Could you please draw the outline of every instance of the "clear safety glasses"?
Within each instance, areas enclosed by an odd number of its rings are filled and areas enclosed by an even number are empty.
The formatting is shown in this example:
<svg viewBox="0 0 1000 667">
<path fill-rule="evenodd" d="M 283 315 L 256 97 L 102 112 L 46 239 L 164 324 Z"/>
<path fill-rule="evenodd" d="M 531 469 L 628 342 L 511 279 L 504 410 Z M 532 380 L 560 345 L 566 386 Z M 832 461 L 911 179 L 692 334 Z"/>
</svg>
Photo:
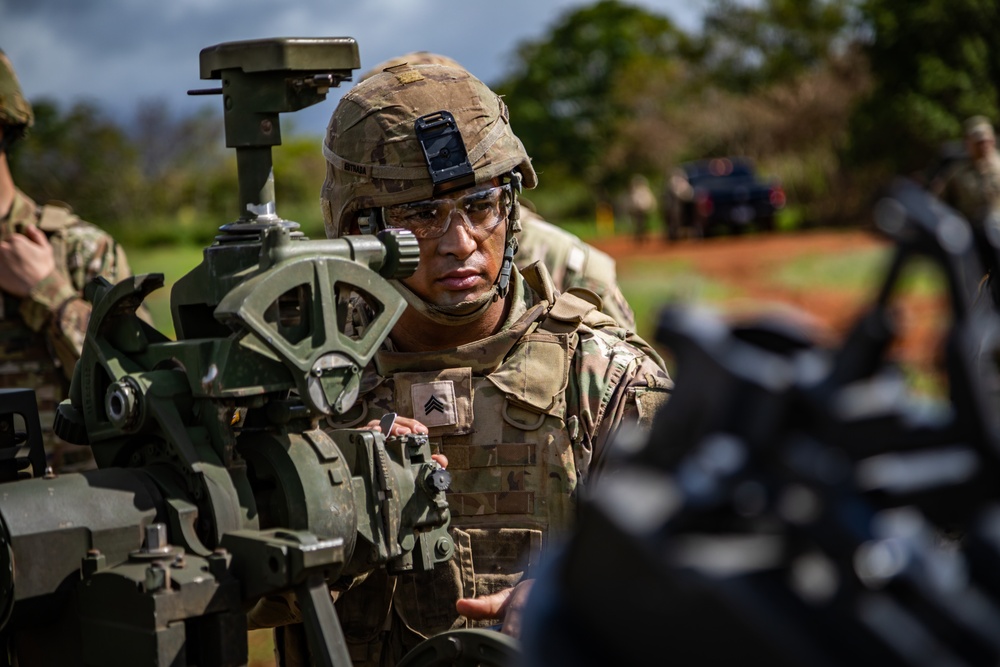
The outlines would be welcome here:
<svg viewBox="0 0 1000 667">
<path fill-rule="evenodd" d="M 459 212 L 472 236 L 479 241 L 483 240 L 509 215 L 513 201 L 513 196 L 510 184 L 481 189 L 456 198 L 430 199 L 382 208 L 385 226 L 402 228 L 410 231 L 419 239 L 438 239 L 448 231 L 454 212 Z"/>
</svg>

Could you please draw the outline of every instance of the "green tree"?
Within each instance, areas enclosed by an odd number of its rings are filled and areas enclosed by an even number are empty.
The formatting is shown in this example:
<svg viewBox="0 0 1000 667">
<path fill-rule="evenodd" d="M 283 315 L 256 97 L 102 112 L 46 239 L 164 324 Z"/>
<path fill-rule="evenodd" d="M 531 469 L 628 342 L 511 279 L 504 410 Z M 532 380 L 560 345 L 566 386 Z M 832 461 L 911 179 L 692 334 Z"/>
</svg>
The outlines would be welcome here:
<svg viewBox="0 0 1000 667">
<path fill-rule="evenodd" d="M 867 48 L 875 84 L 869 97 L 861 104 L 852 120 L 852 139 L 849 155 L 854 164 L 880 164 L 887 170 L 909 172 L 921 168 L 935 157 L 942 141 L 960 137 L 962 119 L 975 114 L 985 114 L 995 122 L 1000 119 L 1000 6 L 994 0 L 862 0 L 861 13 L 870 36 Z"/>
<path fill-rule="evenodd" d="M 137 151 L 124 131 L 91 103 L 77 103 L 64 114 L 54 102 L 43 100 L 33 103 L 36 119 L 33 127 L 22 141 L 11 152 L 12 171 L 20 188 L 39 201 L 59 200 L 69 202 L 81 216 L 96 222 L 107 223 L 124 219 L 137 209 L 142 190 L 142 180 Z"/>
<path fill-rule="evenodd" d="M 706 67 L 713 80 L 727 89 L 743 92 L 788 80 L 824 64 L 836 50 L 843 49 L 849 39 L 855 7 L 855 0 L 764 0 L 760 3 L 748 4 L 739 0 L 715 0 L 705 14 L 703 34 Z"/>
<path fill-rule="evenodd" d="M 633 100 L 621 95 L 620 80 L 633 80 L 635 71 L 644 71 L 652 77 L 693 48 L 690 39 L 667 18 L 616 0 L 604 0 L 596 4 L 566 13 L 544 38 L 520 44 L 516 52 L 513 71 L 494 88 L 506 97 L 515 131 L 522 140 L 546 182 L 560 182 L 581 178 L 590 186 L 609 186 L 628 177 L 607 169 L 602 160 L 633 112 Z"/>
</svg>

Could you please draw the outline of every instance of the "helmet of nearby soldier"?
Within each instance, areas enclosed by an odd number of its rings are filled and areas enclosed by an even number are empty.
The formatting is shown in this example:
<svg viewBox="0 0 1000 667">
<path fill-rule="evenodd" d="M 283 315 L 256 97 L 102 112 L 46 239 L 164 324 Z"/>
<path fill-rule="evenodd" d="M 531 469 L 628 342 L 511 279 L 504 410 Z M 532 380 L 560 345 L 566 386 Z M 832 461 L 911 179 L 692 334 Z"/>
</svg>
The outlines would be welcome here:
<svg viewBox="0 0 1000 667">
<path fill-rule="evenodd" d="M 514 186 L 536 187 L 537 178 L 523 145 L 511 129 L 507 107 L 499 96 L 464 69 L 433 64 L 421 65 L 402 64 L 377 73 L 357 85 L 343 97 L 332 115 L 324 141 L 323 152 L 328 164 L 321 199 L 327 234 L 332 239 L 351 232 L 351 224 L 364 211 L 429 198 L 444 191 L 439 172 L 435 172 L 425 152 L 426 145 L 418 135 L 418 121 L 441 112 L 449 113 L 465 150 L 470 171 L 468 185 L 486 183 L 497 178 L 518 181 Z"/>
<path fill-rule="evenodd" d="M 376 74 L 390 68 L 406 64 L 413 66 L 430 64 L 451 67 L 458 69 L 465 69 L 462 65 L 450 57 L 426 51 L 415 51 L 404 55 L 391 58 L 382 62 L 368 70 L 360 77 L 359 82 L 363 82 Z"/>
<path fill-rule="evenodd" d="M 31 126 L 34 121 L 32 107 L 24 97 L 18 80 L 12 65 L 4 52 L 0 49 L 0 125 L 26 128 Z"/>
<path fill-rule="evenodd" d="M 990 120 L 985 116 L 977 115 L 967 119 L 963 124 L 965 137 L 971 141 L 994 140 L 994 130 Z"/>
</svg>

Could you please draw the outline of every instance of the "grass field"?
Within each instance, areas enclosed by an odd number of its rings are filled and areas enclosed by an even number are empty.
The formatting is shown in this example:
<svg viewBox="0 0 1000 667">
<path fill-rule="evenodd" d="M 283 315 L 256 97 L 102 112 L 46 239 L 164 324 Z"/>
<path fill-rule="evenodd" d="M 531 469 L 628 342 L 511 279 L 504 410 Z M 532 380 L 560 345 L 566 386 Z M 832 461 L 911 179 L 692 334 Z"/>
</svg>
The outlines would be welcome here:
<svg viewBox="0 0 1000 667">
<path fill-rule="evenodd" d="M 146 302 L 157 328 L 171 337 L 175 336 L 170 311 L 169 293 L 171 287 L 175 281 L 187 273 L 202 261 L 203 248 L 195 246 L 172 246 L 167 247 L 128 249 L 129 261 L 134 274 L 163 273 L 165 278 L 165 287 L 153 293 L 147 298 Z"/>
<path fill-rule="evenodd" d="M 638 257 L 627 259 L 618 258 L 619 285 L 635 312 L 640 335 L 651 338 L 656 314 L 665 304 L 676 301 L 713 304 L 753 296 L 754 285 L 720 279 L 713 272 L 701 269 L 689 258 Z M 874 247 L 857 250 L 792 254 L 774 263 L 769 269 L 769 278 L 777 288 L 803 292 L 837 290 L 846 293 L 863 293 L 879 282 L 889 259 L 889 249 Z M 158 329 L 173 337 L 169 306 L 169 290 L 174 282 L 201 262 L 203 248 L 195 246 L 172 246 L 168 247 L 129 249 L 128 253 L 134 274 L 160 272 L 165 275 L 166 287 L 149 296 L 147 303 Z M 941 278 L 934 270 L 921 266 L 906 274 L 903 286 L 906 291 L 923 295 L 938 294 L 941 289 Z M 600 244 L 601 239 L 591 233 L 591 238 Z"/>
</svg>

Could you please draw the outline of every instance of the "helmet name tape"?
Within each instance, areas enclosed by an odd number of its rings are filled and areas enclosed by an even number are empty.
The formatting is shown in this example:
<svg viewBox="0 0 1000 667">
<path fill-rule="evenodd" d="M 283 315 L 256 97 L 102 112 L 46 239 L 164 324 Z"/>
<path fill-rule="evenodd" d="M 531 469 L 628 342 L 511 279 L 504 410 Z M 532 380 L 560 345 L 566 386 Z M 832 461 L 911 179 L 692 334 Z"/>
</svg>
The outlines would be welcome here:
<svg viewBox="0 0 1000 667">
<path fill-rule="evenodd" d="M 366 166 L 354 163 L 344 162 L 343 167 L 344 171 L 361 175 L 368 175 L 368 169 Z"/>
<path fill-rule="evenodd" d="M 421 145 L 432 181 L 435 187 L 445 183 L 453 184 L 456 188 L 475 184 L 475 174 L 469 160 L 465 145 L 453 115 L 447 111 L 442 110 L 416 118 L 414 126 L 415 134 Z"/>
</svg>

